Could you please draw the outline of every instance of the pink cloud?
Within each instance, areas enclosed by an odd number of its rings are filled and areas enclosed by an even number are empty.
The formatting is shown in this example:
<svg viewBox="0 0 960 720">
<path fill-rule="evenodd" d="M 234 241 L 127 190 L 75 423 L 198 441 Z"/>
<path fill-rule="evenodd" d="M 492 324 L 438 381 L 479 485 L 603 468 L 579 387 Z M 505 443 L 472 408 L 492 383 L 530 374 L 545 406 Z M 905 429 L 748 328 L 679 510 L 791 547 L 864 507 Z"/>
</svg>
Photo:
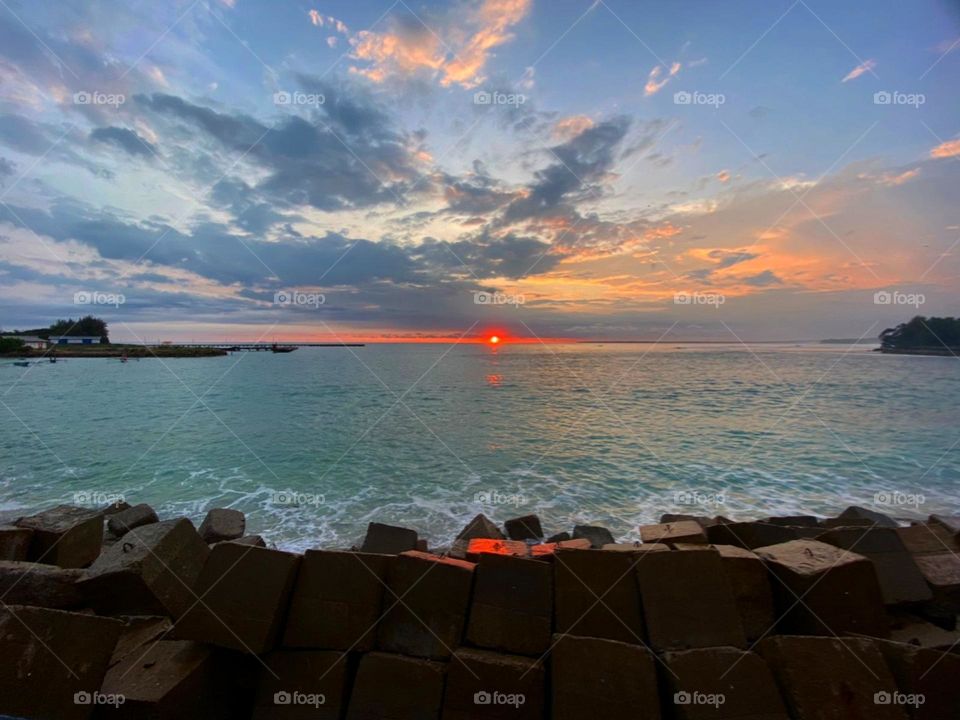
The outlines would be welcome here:
<svg viewBox="0 0 960 720">
<path fill-rule="evenodd" d="M 841 82 L 846 82 L 851 81 L 868 72 L 872 73 L 877 64 L 875 60 L 870 59 L 865 61 L 854 68 L 843 78 Z"/>
</svg>

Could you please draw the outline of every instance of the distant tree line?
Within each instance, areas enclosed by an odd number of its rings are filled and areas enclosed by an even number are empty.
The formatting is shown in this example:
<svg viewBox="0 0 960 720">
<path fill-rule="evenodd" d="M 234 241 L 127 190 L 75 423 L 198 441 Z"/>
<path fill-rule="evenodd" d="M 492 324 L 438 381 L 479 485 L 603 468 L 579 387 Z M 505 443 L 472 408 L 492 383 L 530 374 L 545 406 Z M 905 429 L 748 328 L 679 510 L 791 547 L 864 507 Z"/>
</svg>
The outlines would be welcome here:
<svg viewBox="0 0 960 720">
<path fill-rule="evenodd" d="M 25 330 L 17 330 L 10 334 L 36 336 L 47 339 L 53 336 L 86 336 L 99 337 L 101 343 L 109 343 L 107 323 L 102 319 L 89 315 L 76 320 L 70 319 L 56 321 L 47 328 L 41 328 Z"/>
<path fill-rule="evenodd" d="M 880 334 L 879 338 L 883 347 L 900 349 L 923 348 L 960 348 L 960 318 L 944 317 L 945 318 L 916 316 L 909 321 L 885 330 Z"/>
</svg>

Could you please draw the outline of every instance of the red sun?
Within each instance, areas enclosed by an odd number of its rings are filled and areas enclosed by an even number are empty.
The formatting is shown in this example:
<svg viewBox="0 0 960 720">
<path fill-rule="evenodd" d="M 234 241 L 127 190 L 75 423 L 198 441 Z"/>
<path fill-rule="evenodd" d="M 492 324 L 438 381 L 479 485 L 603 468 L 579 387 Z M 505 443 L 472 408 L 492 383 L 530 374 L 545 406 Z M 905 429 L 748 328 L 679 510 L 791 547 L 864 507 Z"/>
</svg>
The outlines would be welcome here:
<svg viewBox="0 0 960 720">
<path fill-rule="evenodd" d="M 493 345 L 499 344 L 501 342 L 501 338 L 497 335 L 492 335 L 488 338 L 488 342 Z"/>
</svg>

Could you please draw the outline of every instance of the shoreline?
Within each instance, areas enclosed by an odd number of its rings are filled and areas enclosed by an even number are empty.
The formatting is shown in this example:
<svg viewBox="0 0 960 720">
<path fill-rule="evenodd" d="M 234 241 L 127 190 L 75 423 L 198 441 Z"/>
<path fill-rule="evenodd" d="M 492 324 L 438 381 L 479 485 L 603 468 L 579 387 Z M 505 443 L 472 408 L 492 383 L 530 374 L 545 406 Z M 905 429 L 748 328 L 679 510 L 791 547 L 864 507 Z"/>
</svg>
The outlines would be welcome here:
<svg viewBox="0 0 960 720">
<path fill-rule="evenodd" d="M 52 359 L 103 358 L 122 358 L 125 353 L 128 358 L 138 359 L 148 358 L 216 357 L 228 355 L 227 350 L 219 348 L 179 346 L 175 345 L 168 346 L 112 345 L 98 346 L 55 346 L 42 350 L 0 354 L 0 359 L 11 360 L 27 360 L 42 361 Z"/>
<path fill-rule="evenodd" d="M 931 356 L 941 356 L 948 357 L 960 355 L 960 348 L 928 347 L 907 348 L 880 347 L 874 350 L 883 354 L 906 355 Z"/>
</svg>

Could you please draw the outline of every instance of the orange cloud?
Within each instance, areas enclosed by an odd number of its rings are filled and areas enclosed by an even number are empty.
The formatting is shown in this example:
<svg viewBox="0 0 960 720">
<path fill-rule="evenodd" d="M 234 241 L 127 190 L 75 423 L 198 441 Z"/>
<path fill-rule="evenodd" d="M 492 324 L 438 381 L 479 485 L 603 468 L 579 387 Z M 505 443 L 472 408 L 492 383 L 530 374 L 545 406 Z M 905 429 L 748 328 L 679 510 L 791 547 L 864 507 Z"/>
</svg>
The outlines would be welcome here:
<svg viewBox="0 0 960 720">
<path fill-rule="evenodd" d="M 728 182 L 732 176 L 728 170 L 722 170 L 717 173 L 716 177 L 719 182 L 724 183 Z"/>
<path fill-rule="evenodd" d="M 872 72 L 876 65 L 877 64 L 875 60 L 870 59 L 865 61 L 854 68 L 840 81 L 844 83 L 855 79 L 868 72 Z"/>
<path fill-rule="evenodd" d="M 644 92 L 645 96 L 650 96 L 658 92 L 668 83 L 671 78 L 678 74 L 682 66 L 679 62 L 673 62 L 665 75 L 665 66 L 659 65 L 655 66 L 649 73 L 647 82 L 644 87 Z"/>
<path fill-rule="evenodd" d="M 933 158 L 946 158 L 960 156 L 960 139 L 947 141 L 937 146 L 930 151 L 930 156 Z"/>
<path fill-rule="evenodd" d="M 553 132 L 554 136 L 563 141 L 569 140 L 579 135 L 586 130 L 594 126 L 594 121 L 589 117 L 582 115 L 576 115 L 562 118 L 556 122 L 553 128 Z"/>
</svg>

